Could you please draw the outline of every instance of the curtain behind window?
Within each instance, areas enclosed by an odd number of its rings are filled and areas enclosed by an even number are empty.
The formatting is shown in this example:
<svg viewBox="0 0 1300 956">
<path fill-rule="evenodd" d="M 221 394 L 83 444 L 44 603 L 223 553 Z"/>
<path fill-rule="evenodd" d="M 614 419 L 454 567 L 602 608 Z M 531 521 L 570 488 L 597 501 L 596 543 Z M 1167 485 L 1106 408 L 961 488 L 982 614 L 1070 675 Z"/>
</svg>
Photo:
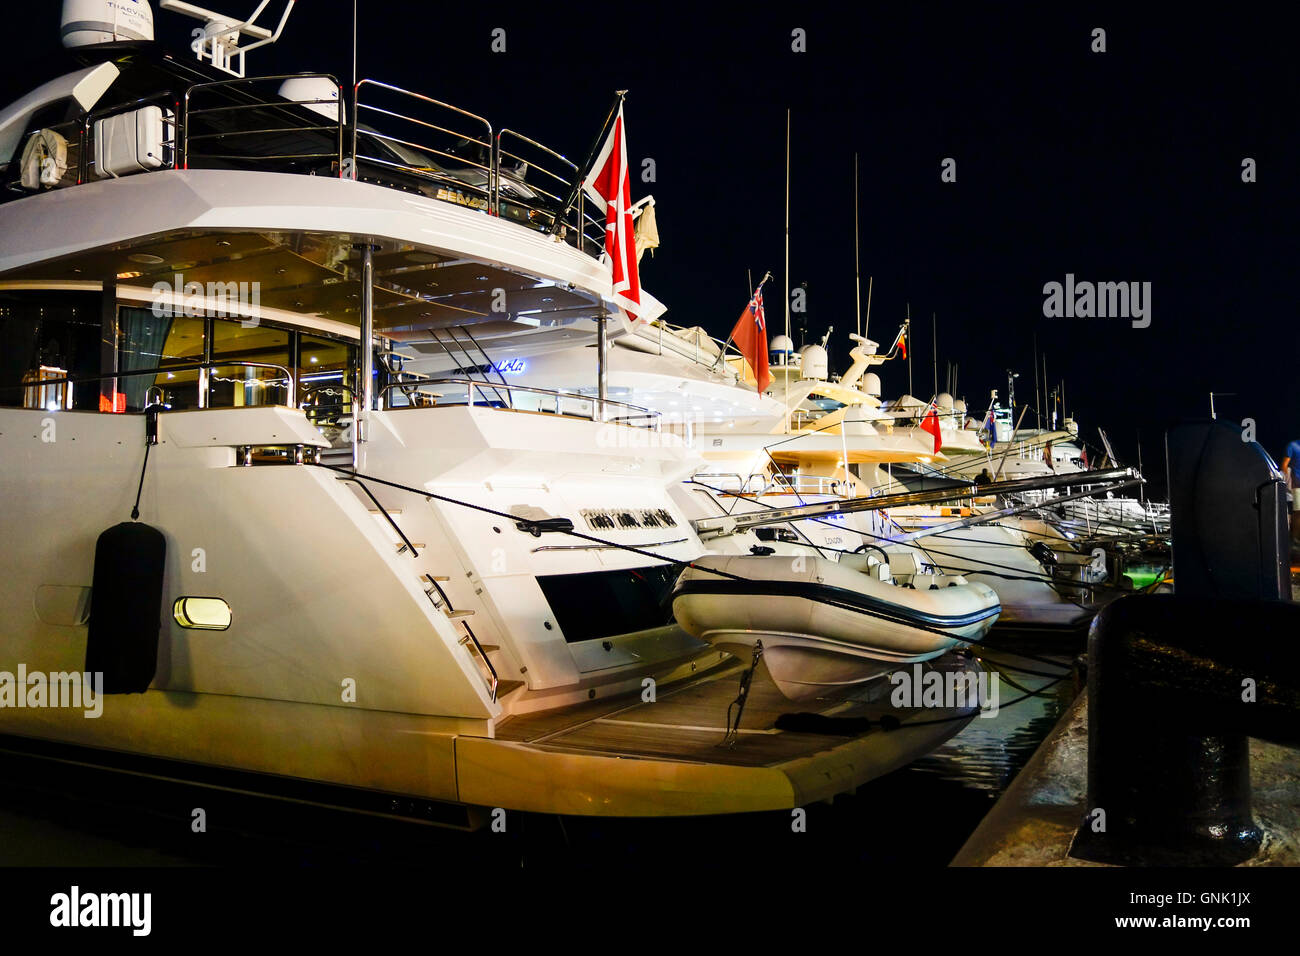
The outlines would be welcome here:
<svg viewBox="0 0 1300 956">
<path fill-rule="evenodd" d="M 120 346 L 119 368 L 123 373 L 158 367 L 163 361 L 164 348 L 173 320 L 171 315 L 157 316 L 151 308 L 122 307 L 119 311 Z M 119 378 L 119 391 L 126 395 L 127 408 L 131 410 L 143 410 L 148 390 L 155 382 L 155 377 L 147 375 L 130 375 Z"/>
</svg>

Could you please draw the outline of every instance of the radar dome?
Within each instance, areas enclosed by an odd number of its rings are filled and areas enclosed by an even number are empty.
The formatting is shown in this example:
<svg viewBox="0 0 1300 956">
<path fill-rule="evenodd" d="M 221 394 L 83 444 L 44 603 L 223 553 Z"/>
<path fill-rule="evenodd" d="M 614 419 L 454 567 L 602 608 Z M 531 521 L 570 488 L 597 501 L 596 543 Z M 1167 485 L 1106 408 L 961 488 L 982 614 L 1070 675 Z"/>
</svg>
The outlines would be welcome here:
<svg viewBox="0 0 1300 956">
<path fill-rule="evenodd" d="M 952 397 L 948 392 L 938 394 L 936 398 L 936 405 L 939 410 L 952 410 L 954 407 L 954 401 Z"/>
<path fill-rule="evenodd" d="M 782 352 L 790 353 L 794 352 L 792 339 L 785 335 L 779 335 L 773 338 L 769 347 L 769 351 L 774 352 Z"/>
<path fill-rule="evenodd" d="M 864 392 L 874 397 L 879 398 L 882 393 L 882 383 L 879 375 L 873 372 L 868 372 L 863 378 L 861 387 Z"/>
<path fill-rule="evenodd" d="M 828 376 L 828 355 L 826 350 L 818 345 L 806 345 L 800 351 L 800 369 L 803 378 L 808 379 L 825 380 Z"/>
<path fill-rule="evenodd" d="M 62 45 L 68 49 L 81 49 L 114 44 L 154 41 L 154 25 L 153 12 L 148 0 L 64 0 L 62 8 L 61 29 Z"/>
<path fill-rule="evenodd" d="M 953 402 L 953 410 L 961 415 L 965 415 L 967 411 L 967 406 L 965 400 L 958 399 Z"/>
<path fill-rule="evenodd" d="M 875 429 L 870 423 L 876 417 L 874 410 L 862 405 L 852 405 L 845 408 L 841 426 L 842 434 L 863 436 L 875 434 Z"/>
<path fill-rule="evenodd" d="M 337 122 L 339 117 L 339 108 L 338 104 L 340 93 L 338 86 L 326 77 L 296 77 L 286 80 L 279 88 L 278 93 L 283 99 L 303 103 L 305 107 L 327 118 L 333 122 Z"/>
</svg>

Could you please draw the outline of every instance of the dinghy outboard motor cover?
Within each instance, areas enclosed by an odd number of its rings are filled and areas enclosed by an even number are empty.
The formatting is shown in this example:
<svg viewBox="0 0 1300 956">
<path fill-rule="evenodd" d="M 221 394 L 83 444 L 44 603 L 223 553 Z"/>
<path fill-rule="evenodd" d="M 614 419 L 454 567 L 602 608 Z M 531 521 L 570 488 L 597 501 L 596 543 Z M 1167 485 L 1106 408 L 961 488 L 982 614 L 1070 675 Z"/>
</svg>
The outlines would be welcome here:
<svg viewBox="0 0 1300 956">
<path fill-rule="evenodd" d="M 147 690 L 156 673 L 161 626 L 161 613 L 166 550 L 165 536 L 159 530 L 138 522 L 123 522 L 100 534 L 96 547 L 86 655 L 86 671 L 103 674 L 103 693 L 142 693 Z"/>
</svg>

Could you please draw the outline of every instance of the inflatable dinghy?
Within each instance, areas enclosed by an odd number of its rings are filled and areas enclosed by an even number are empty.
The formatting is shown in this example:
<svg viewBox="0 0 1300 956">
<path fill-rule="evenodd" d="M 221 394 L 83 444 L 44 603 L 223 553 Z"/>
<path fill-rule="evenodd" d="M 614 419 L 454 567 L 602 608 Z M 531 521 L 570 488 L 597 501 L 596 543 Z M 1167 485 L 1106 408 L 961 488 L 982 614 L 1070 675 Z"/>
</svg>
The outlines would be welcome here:
<svg viewBox="0 0 1300 956">
<path fill-rule="evenodd" d="M 911 554 L 891 554 L 889 559 L 910 573 L 892 573 L 890 564 L 865 555 L 847 555 L 839 562 L 812 556 L 771 555 L 747 556 L 710 555 L 699 558 L 680 575 L 673 594 L 673 611 L 678 624 L 690 634 L 748 661 L 757 640 L 763 643 L 763 659 L 775 683 L 788 698 L 799 699 L 869 680 L 902 667 L 936 658 L 959 644 L 978 641 L 987 633 L 1001 611 L 998 597 L 990 587 L 955 576 L 917 573 Z"/>
</svg>

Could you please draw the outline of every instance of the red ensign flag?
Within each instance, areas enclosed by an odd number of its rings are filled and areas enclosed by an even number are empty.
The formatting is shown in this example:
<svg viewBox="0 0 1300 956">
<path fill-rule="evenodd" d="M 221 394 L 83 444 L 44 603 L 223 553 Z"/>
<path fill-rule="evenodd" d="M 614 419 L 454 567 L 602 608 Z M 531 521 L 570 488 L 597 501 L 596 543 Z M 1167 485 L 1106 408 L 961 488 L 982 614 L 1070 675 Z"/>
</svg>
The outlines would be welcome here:
<svg viewBox="0 0 1300 956">
<path fill-rule="evenodd" d="M 768 359 L 768 347 L 763 304 L 760 284 L 732 331 L 732 340 L 755 372 L 758 393 L 765 393 L 771 381 Z"/>
<path fill-rule="evenodd" d="M 583 184 L 584 190 L 597 208 L 605 210 L 606 220 L 605 250 L 610 260 L 612 272 L 612 299 L 636 322 L 640 311 L 640 288 L 631 210 L 630 171 L 628 166 L 623 111 L 621 104 L 610 132 Z"/>
<path fill-rule="evenodd" d="M 929 433 L 933 436 L 933 450 L 934 454 L 938 454 L 941 446 L 941 433 L 940 424 L 934 403 L 931 403 L 920 425 L 921 429 Z"/>
</svg>

